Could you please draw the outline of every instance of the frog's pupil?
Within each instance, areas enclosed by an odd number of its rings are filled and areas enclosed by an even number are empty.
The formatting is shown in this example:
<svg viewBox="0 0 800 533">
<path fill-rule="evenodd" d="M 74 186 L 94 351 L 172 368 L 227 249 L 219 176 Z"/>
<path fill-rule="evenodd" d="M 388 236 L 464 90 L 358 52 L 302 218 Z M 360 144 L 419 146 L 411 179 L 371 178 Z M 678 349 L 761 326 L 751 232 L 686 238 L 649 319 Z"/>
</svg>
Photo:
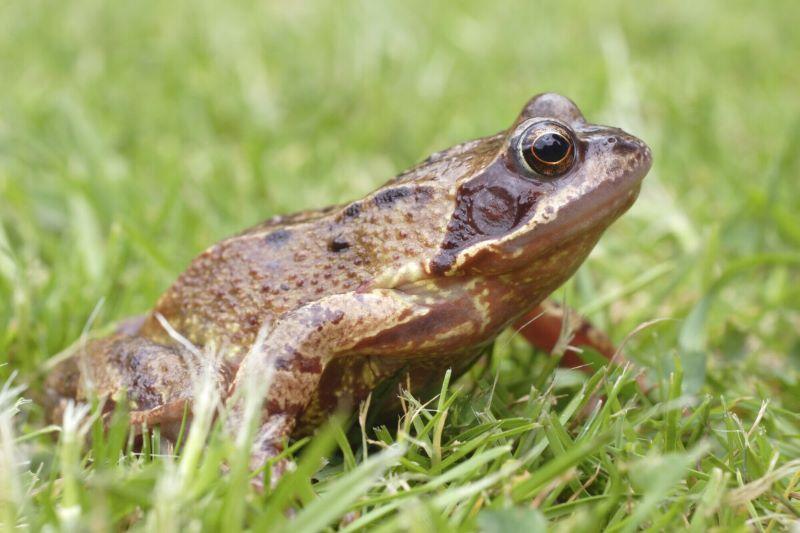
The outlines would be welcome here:
<svg viewBox="0 0 800 533">
<path fill-rule="evenodd" d="M 536 158 L 545 163 L 558 163 L 566 156 L 569 150 L 569 141 L 564 137 L 557 133 L 545 133 L 537 138 L 534 142 L 531 148 Z"/>
</svg>

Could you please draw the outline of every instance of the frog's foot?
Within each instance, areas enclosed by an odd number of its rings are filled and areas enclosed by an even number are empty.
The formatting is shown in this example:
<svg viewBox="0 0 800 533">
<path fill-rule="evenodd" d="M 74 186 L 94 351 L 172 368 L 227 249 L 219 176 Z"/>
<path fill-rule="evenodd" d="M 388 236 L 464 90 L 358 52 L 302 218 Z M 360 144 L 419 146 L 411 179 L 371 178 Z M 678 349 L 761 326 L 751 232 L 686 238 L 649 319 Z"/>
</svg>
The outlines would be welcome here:
<svg viewBox="0 0 800 533">
<path fill-rule="evenodd" d="M 206 365 L 215 365 L 218 391 L 227 390 L 229 373 L 223 365 L 199 357 L 180 344 L 162 344 L 140 336 L 119 332 L 109 337 L 91 340 L 78 347 L 71 356 L 57 363 L 45 382 L 46 406 L 50 421 L 60 424 L 64 409 L 69 401 L 86 402 L 94 398 L 104 399 L 103 416 L 109 417 L 118 401 L 125 397 L 131 410 L 130 421 L 135 431 L 140 431 L 142 426 L 152 427 L 161 426 L 164 434 L 169 437 L 180 426 L 187 403 L 191 401 L 197 380 L 209 370 Z"/>
<path fill-rule="evenodd" d="M 151 409 L 134 411 L 130 412 L 129 417 L 131 429 L 137 435 L 145 428 L 159 427 L 161 435 L 174 443 L 178 438 L 180 432 L 180 428 L 186 415 L 188 421 L 191 417 L 190 401 L 186 399 L 179 399 Z"/>
<path fill-rule="evenodd" d="M 284 451 L 284 444 L 290 437 L 295 425 L 295 418 L 285 415 L 275 415 L 268 418 L 260 428 L 252 449 L 250 460 L 250 470 L 258 473 L 251 478 L 251 484 L 258 490 L 263 490 L 266 479 L 269 479 L 270 488 L 274 489 L 284 474 L 294 468 L 294 463 L 286 458 L 275 459 Z"/>
</svg>

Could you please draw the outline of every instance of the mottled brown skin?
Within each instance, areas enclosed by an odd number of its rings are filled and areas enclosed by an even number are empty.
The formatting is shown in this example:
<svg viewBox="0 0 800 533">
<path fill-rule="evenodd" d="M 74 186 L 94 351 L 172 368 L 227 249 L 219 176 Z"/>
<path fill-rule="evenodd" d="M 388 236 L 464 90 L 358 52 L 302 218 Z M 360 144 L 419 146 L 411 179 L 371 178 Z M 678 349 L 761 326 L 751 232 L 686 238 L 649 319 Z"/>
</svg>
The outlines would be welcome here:
<svg viewBox="0 0 800 533">
<path fill-rule="evenodd" d="M 168 435 L 191 398 L 198 369 L 212 364 L 220 389 L 235 413 L 244 412 L 243 395 L 237 394 L 248 382 L 261 382 L 260 432 L 253 456 L 254 468 L 275 453 L 286 437 L 310 431 L 338 406 L 353 406 L 384 381 L 402 374 L 418 395 L 439 384 L 447 368 L 462 373 L 502 330 L 533 310 L 578 268 L 606 228 L 633 203 L 652 161 L 647 145 L 620 130 L 587 124 L 574 103 L 556 94 L 534 96 L 508 130 L 437 153 L 360 200 L 345 205 L 271 219 L 243 233 L 216 244 L 196 258 L 142 321 L 130 323 L 110 337 L 89 342 L 57 366 L 46 382 L 55 417 L 66 399 L 84 400 L 94 395 L 116 398 L 126 391 L 136 423 L 161 424 Z M 521 134 L 550 118 L 573 133 L 575 157 L 564 175 L 549 178 L 524 167 L 516 148 Z M 237 432 L 241 421 L 233 415 L 230 429 Z M 214 351 L 224 354 L 223 360 L 211 359 Z"/>
</svg>

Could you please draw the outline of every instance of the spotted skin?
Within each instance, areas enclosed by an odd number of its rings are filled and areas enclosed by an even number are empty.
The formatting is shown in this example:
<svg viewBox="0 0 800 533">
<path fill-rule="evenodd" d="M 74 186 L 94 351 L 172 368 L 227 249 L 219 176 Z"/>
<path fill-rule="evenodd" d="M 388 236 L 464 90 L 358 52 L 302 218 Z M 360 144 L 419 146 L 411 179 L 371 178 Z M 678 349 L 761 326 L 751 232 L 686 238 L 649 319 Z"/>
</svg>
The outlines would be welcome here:
<svg viewBox="0 0 800 533">
<path fill-rule="evenodd" d="M 126 392 L 133 408 L 132 422 L 173 427 L 190 404 L 199 368 L 213 368 L 218 388 L 231 410 L 227 428 L 235 433 L 241 430 L 248 397 L 257 399 L 259 428 L 251 464 L 255 469 L 279 451 L 286 438 L 311 432 L 336 408 L 353 407 L 375 389 L 398 377 L 422 397 L 437 387 L 448 367 L 459 373 L 467 369 L 503 329 L 525 317 L 578 268 L 607 227 L 633 203 L 652 160 L 646 144 L 618 129 L 588 124 L 573 102 L 554 93 L 533 97 L 507 130 L 438 152 L 357 201 L 314 211 L 278 216 L 208 248 L 193 261 L 142 320 L 129 322 L 111 337 L 90 341 L 57 365 L 46 381 L 50 413 L 56 418 L 67 399 L 85 400 L 95 395 L 117 398 Z M 548 120 L 569 133 L 572 152 L 562 175 L 546 176 L 531 171 L 519 159 L 532 128 L 547 127 Z"/>
</svg>

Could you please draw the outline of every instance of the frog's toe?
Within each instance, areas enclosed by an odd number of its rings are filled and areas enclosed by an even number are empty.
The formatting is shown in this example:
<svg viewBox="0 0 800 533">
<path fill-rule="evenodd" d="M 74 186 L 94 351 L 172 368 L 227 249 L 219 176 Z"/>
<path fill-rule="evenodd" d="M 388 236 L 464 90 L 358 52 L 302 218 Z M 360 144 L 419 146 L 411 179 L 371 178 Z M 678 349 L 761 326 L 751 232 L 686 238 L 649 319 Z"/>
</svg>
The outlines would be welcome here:
<svg viewBox="0 0 800 533">
<path fill-rule="evenodd" d="M 157 426 L 160 428 L 160 433 L 168 439 L 174 442 L 178 437 L 185 417 L 189 418 L 191 416 L 190 403 L 188 399 L 179 399 L 151 409 L 146 410 L 132 411 L 129 416 L 131 426 L 135 431 L 139 431 L 145 427 L 151 428 Z"/>
</svg>

